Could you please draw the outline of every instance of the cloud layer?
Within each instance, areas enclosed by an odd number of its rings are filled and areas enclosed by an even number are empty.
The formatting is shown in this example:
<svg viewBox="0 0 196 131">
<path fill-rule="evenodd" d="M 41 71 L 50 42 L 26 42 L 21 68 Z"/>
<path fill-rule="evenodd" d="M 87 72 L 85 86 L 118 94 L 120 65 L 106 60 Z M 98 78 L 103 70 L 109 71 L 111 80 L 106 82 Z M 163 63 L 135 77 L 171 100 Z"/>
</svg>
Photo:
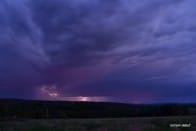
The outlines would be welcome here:
<svg viewBox="0 0 196 131">
<path fill-rule="evenodd" d="M 194 90 L 196 74 L 195 70 L 196 47 L 194 42 L 196 41 L 196 11 L 194 7 L 196 3 L 194 0 L 184 1 L 186 0 L 150 0 L 144 0 L 140 1 L 132 0 L 77 0 L 73 1 L 69 0 L 60 0 L 56 1 L 52 0 L 0 0 L 0 97 L 17 98 L 50 99 L 54 97 L 60 99 L 84 96 L 94 98 L 104 98 L 108 100 L 120 102 L 143 102 L 147 103 L 152 102 L 195 102 L 196 98 L 193 94 Z M 59 97 L 47 95 L 49 93 L 57 93 Z"/>
</svg>

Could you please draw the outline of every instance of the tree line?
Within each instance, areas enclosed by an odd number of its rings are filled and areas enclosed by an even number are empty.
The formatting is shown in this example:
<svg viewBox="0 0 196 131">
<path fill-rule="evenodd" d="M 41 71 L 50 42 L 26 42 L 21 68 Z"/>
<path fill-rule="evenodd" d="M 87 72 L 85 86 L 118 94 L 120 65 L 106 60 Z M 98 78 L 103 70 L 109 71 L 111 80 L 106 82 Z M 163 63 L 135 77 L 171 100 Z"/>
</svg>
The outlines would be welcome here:
<svg viewBox="0 0 196 131">
<path fill-rule="evenodd" d="M 192 115 L 189 109 L 189 105 L 172 104 L 154 105 L 139 105 L 127 104 L 117 103 L 95 102 L 76 102 L 54 101 L 44 101 L 24 100 L 0 100 L 0 119 L 3 118 L 7 118 L 11 117 L 18 118 L 69 118 L 96 118 L 129 117 L 134 117 L 157 116 L 173 116 Z"/>
</svg>

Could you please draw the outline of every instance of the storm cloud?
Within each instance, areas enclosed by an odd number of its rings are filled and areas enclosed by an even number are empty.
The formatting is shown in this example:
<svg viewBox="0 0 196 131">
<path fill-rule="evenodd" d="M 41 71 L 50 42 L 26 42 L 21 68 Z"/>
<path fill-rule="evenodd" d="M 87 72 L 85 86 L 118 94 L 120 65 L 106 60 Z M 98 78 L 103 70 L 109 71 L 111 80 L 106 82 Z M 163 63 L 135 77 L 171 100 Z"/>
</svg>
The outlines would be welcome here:
<svg viewBox="0 0 196 131">
<path fill-rule="evenodd" d="M 31 0 L 0 0 L 0 7 L 0 97 L 13 98 L 48 99 L 55 97 L 55 99 L 64 100 L 75 97 L 79 98 L 82 96 L 96 98 L 100 97 L 108 100 L 120 102 L 167 102 L 179 102 L 183 99 L 183 102 L 195 102 L 196 98 L 192 94 L 194 90 L 196 74 L 195 69 L 196 48 L 195 44 L 196 38 L 196 11 L 194 7 L 196 3 L 194 0 L 164 0 L 143 0 L 141 1 L 131 0 Z M 182 94 L 186 91 L 186 95 Z"/>
</svg>

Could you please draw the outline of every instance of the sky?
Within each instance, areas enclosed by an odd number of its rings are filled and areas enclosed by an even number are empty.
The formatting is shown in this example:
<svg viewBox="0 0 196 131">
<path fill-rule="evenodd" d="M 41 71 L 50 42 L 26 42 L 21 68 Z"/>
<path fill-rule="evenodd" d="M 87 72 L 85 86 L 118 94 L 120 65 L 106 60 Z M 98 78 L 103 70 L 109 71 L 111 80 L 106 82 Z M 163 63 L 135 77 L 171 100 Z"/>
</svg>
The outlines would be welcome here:
<svg viewBox="0 0 196 131">
<path fill-rule="evenodd" d="M 196 103 L 196 97 L 196 13 L 196 0 L 95 0 L 0 0 L 0 98 L 36 99 L 45 100 L 98 101 L 120 102 L 127 103 L 166 103 L 170 102 L 183 103 Z"/>
</svg>

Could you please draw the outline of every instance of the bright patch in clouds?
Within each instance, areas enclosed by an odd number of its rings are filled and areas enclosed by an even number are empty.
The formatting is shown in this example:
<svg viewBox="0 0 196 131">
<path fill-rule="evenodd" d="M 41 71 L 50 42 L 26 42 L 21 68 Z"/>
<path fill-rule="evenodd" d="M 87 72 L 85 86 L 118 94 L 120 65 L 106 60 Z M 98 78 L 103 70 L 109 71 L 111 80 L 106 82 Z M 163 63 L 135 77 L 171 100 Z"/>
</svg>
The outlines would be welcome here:
<svg viewBox="0 0 196 131">
<path fill-rule="evenodd" d="M 81 101 L 86 102 L 90 101 L 88 102 L 92 101 L 97 102 L 105 101 L 109 101 L 110 100 L 106 97 L 98 96 L 76 96 L 68 97 L 61 95 L 63 94 L 58 93 L 57 89 L 55 85 L 49 86 L 45 85 L 41 87 L 40 88 L 41 95 L 42 93 L 44 97 L 45 96 L 46 99 L 54 100 L 58 100 L 73 101 Z"/>
<path fill-rule="evenodd" d="M 46 94 L 50 97 L 58 97 L 59 95 L 59 93 L 57 93 L 56 88 L 56 86 L 55 85 L 49 86 L 44 86 L 46 85 L 43 86 L 40 88 L 42 93 Z"/>
</svg>

